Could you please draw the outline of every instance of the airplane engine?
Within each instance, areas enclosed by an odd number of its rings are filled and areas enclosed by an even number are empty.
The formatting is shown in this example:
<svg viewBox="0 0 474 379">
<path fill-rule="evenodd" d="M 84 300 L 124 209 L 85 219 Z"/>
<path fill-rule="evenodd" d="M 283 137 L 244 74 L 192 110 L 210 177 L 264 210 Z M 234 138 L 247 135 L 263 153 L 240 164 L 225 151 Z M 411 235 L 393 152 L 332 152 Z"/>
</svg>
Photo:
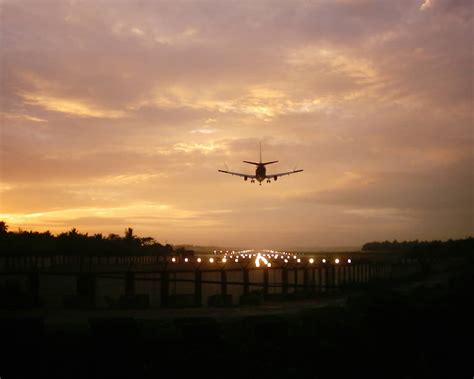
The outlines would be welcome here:
<svg viewBox="0 0 474 379">
<path fill-rule="evenodd" d="M 246 176 L 244 176 L 244 180 L 247 181 L 248 177 Z"/>
<path fill-rule="evenodd" d="M 276 176 L 275 176 L 274 179 L 276 182 L 278 177 Z"/>
</svg>

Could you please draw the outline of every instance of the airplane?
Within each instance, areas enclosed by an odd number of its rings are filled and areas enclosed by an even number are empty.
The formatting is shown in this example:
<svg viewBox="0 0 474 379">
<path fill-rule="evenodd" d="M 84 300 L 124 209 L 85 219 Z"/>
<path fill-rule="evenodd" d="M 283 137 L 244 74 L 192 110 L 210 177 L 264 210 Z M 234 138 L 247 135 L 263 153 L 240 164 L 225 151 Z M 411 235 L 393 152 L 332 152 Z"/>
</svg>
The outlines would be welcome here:
<svg viewBox="0 0 474 379">
<path fill-rule="evenodd" d="M 289 175 L 304 171 L 301 169 L 287 172 L 272 174 L 267 175 L 265 166 L 271 164 L 279 162 L 277 161 L 262 162 L 262 158 L 261 143 L 260 144 L 260 159 L 259 163 L 255 162 L 247 161 L 242 161 L 245 163 L 255 165 L 257 166 L 256 171 L 254 175 L 250 174 L 246 174 L 234 172 L 223 170 L 217 170 L 220 172 L 232 175 L 243 177 L 246 182 L 250 178 L 252 184 L 257 180 L 260 186 L 265 179 L 270 184 L 272 177 L 276 181 L 279 176 Z"/>
</svg>

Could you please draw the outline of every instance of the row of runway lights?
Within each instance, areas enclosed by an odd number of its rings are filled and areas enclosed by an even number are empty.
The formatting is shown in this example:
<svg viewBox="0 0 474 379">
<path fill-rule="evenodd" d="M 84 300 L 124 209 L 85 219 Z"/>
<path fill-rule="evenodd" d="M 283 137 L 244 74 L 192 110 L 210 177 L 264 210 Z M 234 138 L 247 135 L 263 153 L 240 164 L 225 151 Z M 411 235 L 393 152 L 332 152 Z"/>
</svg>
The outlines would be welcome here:
<svg viewBox="0 0 474 379">
<path fill-rule="evenodd" d="M 241 259 L 249 259 L 255 257 L 255 261 L 256 267 L 260 267 L 261 265 L 265 265 L 268 267 L 272 267 L 271 262 L 268 261 L 267 256 L 278 260 L 279 254 L 269 254 L 271 255 L 256 253 L 258 254 L 247 254 L 239 255 Z M 225 256 L 220 260 L 220 263 L 227 263 L 228 259 L 233 259 L 235 263 L 239 263 L 239 257 L 233 258 L 234 257 L 229 258 Z M 279 257 L 283 259 L 284 263 L 288 263 L 289 261 L 286 252 L 285 255 Z M 214 263 L 219 261 L 211 257 L 208 260 L 209 263 Z M 296 260 L 297 263 L 301 263 L 301 259 L 293 255 L 293 260 Z M 311 264 L 315 264 L 315 258 L 309 258 L 308 261 Z M 341 263 L 341 259 L 337 258 L 333 260 L 335 264 Z M 174 263 L 178 262 L 176 258 L 172 257 L 171 261 Z M 184 258 L 184 262 L 186 263 L 190 262 L 190 258 Z M 197 258 L 196 261 L 198 263 L 202 263 L 202 258 Z M 352 260 L 350 258 L 346 260 L 348 264 L 352 264 Z M 325 258 L 320 261 L 324 264 L 328 262 Z"/>
</svg>

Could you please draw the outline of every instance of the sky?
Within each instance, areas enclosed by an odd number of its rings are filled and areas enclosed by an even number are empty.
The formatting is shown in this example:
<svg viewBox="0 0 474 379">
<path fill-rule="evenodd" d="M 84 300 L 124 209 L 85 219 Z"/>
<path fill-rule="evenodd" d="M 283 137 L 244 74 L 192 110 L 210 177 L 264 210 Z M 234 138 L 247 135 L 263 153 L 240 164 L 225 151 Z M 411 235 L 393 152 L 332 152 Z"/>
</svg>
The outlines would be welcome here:
<svg viewBox="0 0 474 379">
<path fill-rule="evenodd" d="M 0 5 L 0 180 L 0 217 L 13 229 L 64 232 L 74 227 L 85 233 L 120 233 L 129 226 L 138 234 L 169 243 L 281 249 L 308 249 L 320 247 L 359 246 L 368 241 L 461 238 L 474 234 L 473 215 L 473 8 L 471 0 L 186 1 L 1 0 Z M 255 168 L 241 161 L 257 159 L 261 140 L 264 160 L 280 160 L 267 168 L 270 174 L 301 168 L 303 172 L 260 185 L 216 171 L 220 169 L 252 173 Z"/>
</svg>

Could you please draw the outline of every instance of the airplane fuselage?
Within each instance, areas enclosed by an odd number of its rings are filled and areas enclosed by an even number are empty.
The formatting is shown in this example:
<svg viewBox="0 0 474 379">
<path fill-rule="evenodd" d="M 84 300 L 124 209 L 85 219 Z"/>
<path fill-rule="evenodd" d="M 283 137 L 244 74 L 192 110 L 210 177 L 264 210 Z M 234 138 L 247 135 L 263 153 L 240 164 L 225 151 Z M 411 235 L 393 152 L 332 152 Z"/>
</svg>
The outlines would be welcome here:
<svg viewBox="0 0 474 379">
<path fill-rule="evenodd" d="M 263 181 L 266 179 L 266 169 L 265 165 L 261 164 L 258 164 L 256 170 L 256 180 L 261 183 Z"/>
</svg>

